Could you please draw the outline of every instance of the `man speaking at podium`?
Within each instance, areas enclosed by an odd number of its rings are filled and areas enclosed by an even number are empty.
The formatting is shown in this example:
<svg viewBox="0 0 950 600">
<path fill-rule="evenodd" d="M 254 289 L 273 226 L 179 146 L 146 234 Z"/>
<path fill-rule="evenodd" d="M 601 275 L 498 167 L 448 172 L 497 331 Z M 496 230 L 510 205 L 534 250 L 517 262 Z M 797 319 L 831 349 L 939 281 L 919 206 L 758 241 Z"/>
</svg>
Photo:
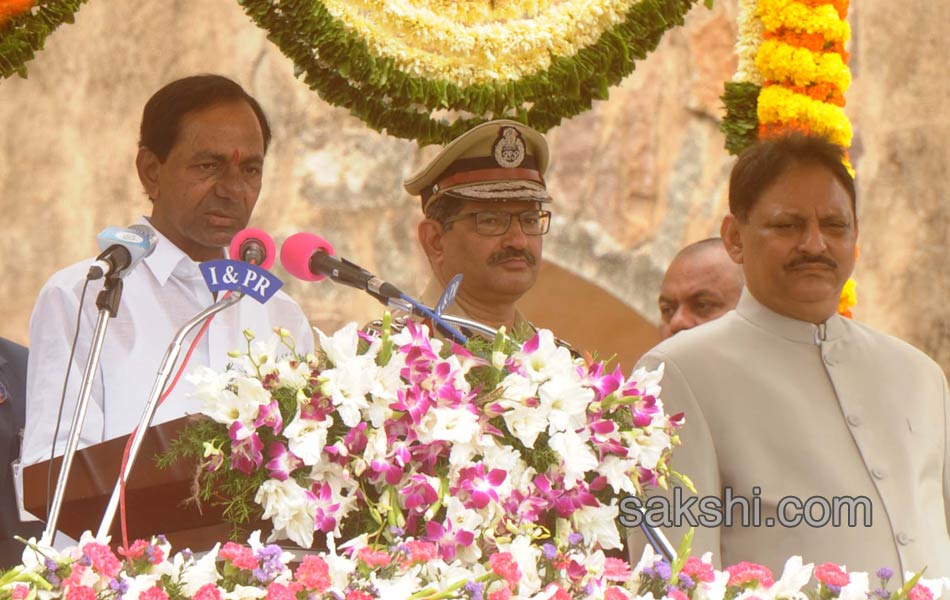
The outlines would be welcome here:
<svg viewBox="0 0 950 600">
<path fill-rule="evenodd" d="M 509 333 L 528 335 L 534 330 L 516 308 L 516 303 L 536 282 L 542 258 L 542 236 L 548 232 L 551 214 L 541 206 L 551 201 L 544 179 L 549 157 L 547 144 L 542 134 L 518 122 L 507 120 L 495 120 L 476 126 L 444 147 L 432 161 L 403 182 L 409 194 L 420 196 L 424 219 L 418 226 L 419 240 L 432 268 L 434 279 L 422 294 L 422 301 L 432 307 L 453 277 L 462 273 L 463 279 L 455 301 L 446 311 L 496 328 L 505 326 Z"/>
<path fill-rule="evenodd" d="M 693 549 L 696 554 L 711 550 L 723 566 L 751 560 L 771 568 L 778 579 L 786 559 L 797 554 L 807 563 L 831 562 L 871 574 L 884 566 L 900 573 L 928 568 L 924 577 L 950 576 L 950 405 L 946 377 L 935 362 L 910 345 L 837 314 L 840 293 L 853 268 L 857 231 L 855 183 L 842 161 L 844 151 L 821 138 L 793 134 L 757 144 L 741 154 L 730 176 L 729 213 L 722 224 L 722 238 L 732 259 L 743 267 L 746 285 L 736 309 L 718 319 L 669 338 L 648 353 L 639 363 L 649 368 L 665 363 L 661 395 L 670 413 L 686 411 L 682 447 L 674 451 L 671 467 L 691 477 L 700 498 L 687 498 L 669 513 L 683 516 L 688 510 L 697 521 Z"/>
<path fill-rule="evenodd" d="M 138 176 L 152 205 L 150 216 L 144 222 L 158 232 L 158 246 L 124 280 L 124 291 L 116 317 L 109 324 L 80 442 L 83 447 L 127 434 L 138 424 L 165 351 L 180 327 L 215 301 L 199 271 L 198 262 L 224 258 L 224 246 L 247 225 L 261 189 L 263 160 L 270 140 L 270 127 L 258 102 L 233 81 L 217 75 L 199 75 L 176 80 L 155 93 L 144 107 L 136 165 Z M 63 453 L 98 313 L 94 300 L 102 285 L 98 281 L 88 287 L 72 364 L 68 363 L 83 283 L 91 261 L 87 260 L 57 272 L 44 286 L 35 305 L 30 324 L 31 353 L 28 367 L 26 423 L 21 462 L 27 466 L 50 458 L 64 378 L 71 371 L 55 453 Z M 246 346 L 242 331 L 249 328 L 261 340 L 274 336 L 273 327 L 289 329 L 301 354 L 313 350 L 313 334 L 300 306 L 280 291 L 264 305 L 248 298 L 216 315 L 189 363 L 223 369 L 229 359 L 226 352 Z M 156 413 L 154 424 L 174 419 L 199 410 L 185 398 L 191 385 L 184 378 Z M 185 339 L 186 347 L 194 339 L 194 332 Z"/>
</svg>

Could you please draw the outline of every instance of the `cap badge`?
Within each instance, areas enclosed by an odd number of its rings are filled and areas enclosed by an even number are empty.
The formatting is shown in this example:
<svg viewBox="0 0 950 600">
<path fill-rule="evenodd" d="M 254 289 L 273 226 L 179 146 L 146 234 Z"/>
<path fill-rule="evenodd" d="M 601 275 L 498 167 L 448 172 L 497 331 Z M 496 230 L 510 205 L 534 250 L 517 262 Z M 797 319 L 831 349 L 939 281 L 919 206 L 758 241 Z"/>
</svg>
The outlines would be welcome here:
<svg viewBox="0 0 950 600">
<path fill-rule="evenodd" d="M 500 166 L 507 168 L 514 168 L 520 166 L 524 160 L 526 155 L 525 144 L 520 132 L 513 127 L 502 127 L 497 138 L 492 147 L 492 153 L 495 160 Z"/>
</svg>

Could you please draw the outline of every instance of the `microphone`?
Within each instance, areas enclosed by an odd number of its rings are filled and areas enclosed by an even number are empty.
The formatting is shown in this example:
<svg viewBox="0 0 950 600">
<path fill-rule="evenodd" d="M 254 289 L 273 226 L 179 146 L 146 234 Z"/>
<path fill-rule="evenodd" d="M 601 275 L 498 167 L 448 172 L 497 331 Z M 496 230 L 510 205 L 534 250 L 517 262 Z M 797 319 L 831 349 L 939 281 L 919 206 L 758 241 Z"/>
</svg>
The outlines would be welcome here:
<svg viewBox="0 0 950 600">
<path fill-rule="evenodd" d="M 128 228 L 108 227 L 97 236 L 97 242 L 101 253 L 90 267 L 87 276 L 87 280 L 95 280 L 104 277 L 110 277 L 116 274 L 122 279 L 135 268 L 137 264 L 154 251 L 158 240 L 157 235 L 151 227 L 141 224 L 136 224 Z"/>
<path fill-rule="evenodd" d="M 404 294 L 393 285 L 380 279 L 368 271 L 351 262 L 333 257 L 334 251 L 332 245 L 321 237 L 308 233 L 298 233 L 291 236 L 283 243 L 280 255 L 281 263 L 290 274 L 304 281 L 319 281 L 327 277 L 336 282 L 366 291 L 384 303 L 391 298 L 401 298 Z"/>
<path fill-rule="evenodd" d="M 272 237 L 261 229 L 255 228 L 245 228 L 237 233 L 232 239 L 229 248 L 229 256 L 233 259 L 240 260 L 267 270 L 274 264 L 277 253 L 275 243 Z"/>
</svg>

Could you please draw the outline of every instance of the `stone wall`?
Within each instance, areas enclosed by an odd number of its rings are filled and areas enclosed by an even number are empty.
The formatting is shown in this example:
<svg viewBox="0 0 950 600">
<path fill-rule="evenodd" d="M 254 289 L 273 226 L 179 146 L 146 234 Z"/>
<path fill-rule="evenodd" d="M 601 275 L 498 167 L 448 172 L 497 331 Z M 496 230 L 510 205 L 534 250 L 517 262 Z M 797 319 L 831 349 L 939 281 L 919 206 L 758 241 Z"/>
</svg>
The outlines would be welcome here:
<svg viewBox="0 0 950 600">
<path fill-rule="evenodd" d="M 0 247 L 5 276 L 0 281 L 5 313 L 0 334 L 27 344 L 29 311 L 42 283 L 54 270 L 94 253 L 94 235 L 106 225 L 126 225 L 150 210 L 133 170 L 140 109 L 151 94 L 170 79 L 198 72 L 218 72 L 236 79 L 261 101 L 273 123 L 274 139 L 265 169 L 264 191 L 252 222 L 281 240 L 295 231 L 313 231 L 330 239 L 342 254 L 409 290 L 422 286 L 428 269 L 414 239 L 419 206 L 401 190 L 401 180 L 434 152 L 372 131 L 342 109 L 330 107 L 293 76 L 293 66 L 243 14 L 235 0 L 92 0 L 78 12 L 75 24 L 61 27 L 30 67 L 30 78 L 0 81 L 0 203 L 6 229 Z M 546 268 L 540 285 L 525 302 L 528 314 L 548 326 L 569 322 L 577 345 L 609 355 L 622 339 L 625 365 L 657 340 L 655 297 L 663 269 L 678 247 L 718 232 L 732 159 L 722 150 L 720 89 L 734 70 L 735 0 L 717 0 L 714 9 L 694 8 L 685 27 L 669 32 L 659 47 L 604 103 L 549 132 L 554 157 L 549 179 L 555 199 L 556 221 L 545 243 Z M 867 0 L 852 6 L 854 86 L 847 98 L 857 134 L 854 156 L 859 175 L 862 256 L 857 271 L 860 297 L 856 317 L 917 344 L 950 369 L 950 274 L 944 266 L 950 232 L 948 185 L 950 114 L 941 106 L 948 96 L 948 3 L 917 0 L 901 3 Z M 312 321 L 326 329 L 378 315 L 380 309 L 368 295 L 327 283 L 305 285 L 286 276 L 288 291 L 302 302 Z M 600 291 L 594 308 L 559 299 L 581 283 Z M 616 326 L 607 329 L 591 326 L 593 315 Z"/>
</svg>

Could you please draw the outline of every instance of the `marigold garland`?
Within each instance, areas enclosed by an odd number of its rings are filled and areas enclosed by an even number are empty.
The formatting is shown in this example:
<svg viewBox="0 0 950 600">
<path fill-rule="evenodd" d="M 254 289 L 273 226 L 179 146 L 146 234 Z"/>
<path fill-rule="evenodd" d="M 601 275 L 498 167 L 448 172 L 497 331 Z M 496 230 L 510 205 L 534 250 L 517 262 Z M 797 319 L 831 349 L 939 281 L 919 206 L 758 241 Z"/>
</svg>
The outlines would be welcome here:
<svg viewBox="0 0 950 600">
<path fill-rule="evenodd" d="M 610 87 L 619 83 L 657 44 L 665 31 L 683 23 L 685 15 L 699 0 L 524 0 L 464 2 L 444 11 L 449 0 L 238 0 L 246 12 L 294 63 L 297 74 L 328 103 L 345 107 L 375 130 L 424 143 L 445 143 L 475 125 L 494 118 L 512 118 L 544 131 L 591 107 L 594 99 L 607 99 Z"/>
<path fill-rule="evenodd" d="M 850 27 L 846 20 L 849 0 L 740 0 L 739 39 L 735 47 L 740 63 L 733 81 L 726 83 L 723 98 L 727 112 L 720 129 L 726 134 L 725 146 L 730 153 L 737 154 L 757 140 L 790 131 L 820 134 L 847 150 L 851 143 L 853 132 L 844 110 L 846 92 L 852 81 L 847 63 L 850 57 L 844 46 L 850 37 Z M 838 312 L 850 317 L 850 309 L 856 304 L 855 283 L 850 278 L 843 289 Z M 846 156 L 845 165 L 851 170 Z"/>
<path fill-rule="evenodd" d="M 26 77 L 27 71 L 25 64 L 34 58 L 36 52 L 42 49 L 47 36 L 63 23 L 73 23 L 75 13 L 86 0 L 0 0 L 0 78 L 7 78 L 15 74 Z"/>
</svg>

